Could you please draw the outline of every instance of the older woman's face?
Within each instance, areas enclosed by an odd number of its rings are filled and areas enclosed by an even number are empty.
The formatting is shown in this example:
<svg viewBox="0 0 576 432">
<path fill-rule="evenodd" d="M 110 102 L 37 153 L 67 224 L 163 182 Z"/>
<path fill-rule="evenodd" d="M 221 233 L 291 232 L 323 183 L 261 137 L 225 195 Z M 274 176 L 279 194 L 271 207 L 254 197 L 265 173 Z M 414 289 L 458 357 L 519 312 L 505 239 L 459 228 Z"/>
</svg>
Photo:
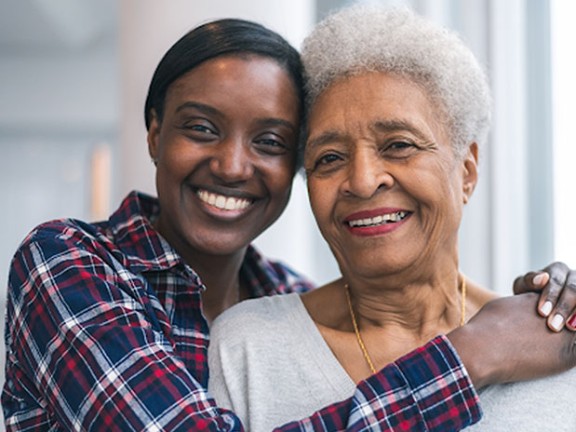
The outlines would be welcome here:
<svg viewBox="0 0 576 432">
<path fill-rule="evenodd" d="M 423 89 L 409 80 L 381 73 L 366 73 L 338 81 L 323 92 L 311 109 L 305 159 L 311 205 L 321 231 L 335 255 L 344 273 L 352 270 L 367 277 L 414 268 L 415 263 L 421 266 L 438 264 L 445 259 L 457 259 L 457 234 L 463 206 L 474 188 L 477 176 L 476 165 L 476 144 L 472 145 L 465 159 L 456 157 L 450 144 L 448 131 L 443 123 L 441 113 L 429 99 Z"/>
</svg>

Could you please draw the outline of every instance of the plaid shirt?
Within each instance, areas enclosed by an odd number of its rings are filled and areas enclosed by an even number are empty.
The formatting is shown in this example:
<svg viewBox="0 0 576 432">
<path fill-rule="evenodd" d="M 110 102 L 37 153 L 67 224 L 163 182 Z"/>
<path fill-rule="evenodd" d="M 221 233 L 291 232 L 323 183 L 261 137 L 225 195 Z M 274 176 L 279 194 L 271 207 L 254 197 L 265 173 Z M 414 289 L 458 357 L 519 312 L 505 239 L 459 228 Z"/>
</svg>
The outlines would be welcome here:
<svg viewBox="0 0 576 432">
<path fill-rule="evenodd" d="M 7 365 L 2 401 L 7 430 L 65 431 L 78 430 L 111 431 L 239 431 L 243 428 L 234 414 L 217 407 L 205 390 L 208 378 L 207 353 L 209 326 L 202 312 L 202 293 L 205 288 L 198 276 L 157 233 L 148 222 L 159 212 L 157 200 L 132 192 L 107 222 L 89 224 L 73 220 L 54 221 L 38 227 L 27 237 L 14 257 L 9 278 L 6 329 Z M 463 368 L 446 339 L 440 337 L 361 384 L 354 398 L 329 407 L 309 418 L 280 428 L 287 431 L 318 430 L 458 430 L 478 420 L 480 415 L 477 397 Z M 240 274 L 242 281 L 249 285 L 253 297 L 308 290 L 311 284 L 283 265 L 263 259 L 253 248 L 249 247 Z"/>
</svg>

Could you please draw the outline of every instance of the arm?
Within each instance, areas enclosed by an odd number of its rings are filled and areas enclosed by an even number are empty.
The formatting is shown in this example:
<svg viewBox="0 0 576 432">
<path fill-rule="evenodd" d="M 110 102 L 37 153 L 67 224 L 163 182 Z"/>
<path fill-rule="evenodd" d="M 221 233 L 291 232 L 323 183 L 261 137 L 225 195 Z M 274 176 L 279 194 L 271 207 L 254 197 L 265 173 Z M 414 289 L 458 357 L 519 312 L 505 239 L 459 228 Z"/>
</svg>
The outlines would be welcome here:
<svg viewBox="0 0 576 432">
<path fill-rule="evenodd" d="M 496 299 L 489 302 L 465 325 L 450 332 L 448 337 L 465 365 L 476 388 L 481 388 L 491 384 L 529 380 L 562 372 L 576 366 L 576 333 L 565 329 L 561 331 L 552 331 L 545 326 L 536 312 L 539 298 L 534 292 Z"/>
<path fill-rule="evenodd" d="M 474 388 L 481 388 L 491 384 L 529 380 L 561 372 L 576 366 L 576 333 L 566 330 L 552 332 L 545 326 L 536 312 L 539 298 L 536 294 L 522 294 L 491 301 L 465 325 L 449 333 L 446 338 L 439 337 L 402 358 L 359 385 L 353 398 L 319 412 L 312 417 L 277 430 L 306 430 L 310 426 L 315 430 L 361 430 L 368 425 L 378 425 L 380 430 L 392 430 L 399 425 L 405 430 L 457 431 L 477 422 L 481 414 Z"/>
<path fill-rule="evenodd" d="M 7 430 L 18 430 L 24 427 L 45 427 L 56 418 L 60 427 L 70 430 L 80 427 L 86 430 L 143 430 L 152 425 L 163 431 L 190 430 L 241 431 L 242 427 L 235 414 L 219 408 L 178 357 L 147 309 L 135 300 L 143 286 L 136 286 L 119 275 L 114 263 L 88 247 L 79 248 L 77 239 L 64 240 L 61 234 L 45 233 L 26 243 L 15 256 L 10 273 L 6 340 L 8 352 L 6 384 L 3 399 Z M 454 369 L 457 360 L 451 356 L 437 364 L 435 358 L 446 342 L 440 340 L 413 354 L 413 360 L 399 361 L 360 386 L 354 398 L 327 408 L 306 421 L 285 426 L 284 430 L 305 430 L 310 423 L 319 427 L 315 430 L 335 430 L 335 425 L 358 424 L 372 419 L 358 413 L 358 408 L 366 409 L 364 401 L 378 396 L 391 422 L 420 412 L 420 397 L 411 395 L 413 380 L 420 382 L 416 374 L 409 376 L 414 364 L 422 364 L 422 373 L 429 373 L 430 388 L 441 399 L 450 388 L 443 384 L 445 371 Z M 473 415 L 474 410 L 463 402 L 449 397 L 439 405 L 456 417 Z M 414 422 L 422 424 L 426 412 L 416 415 Z M 464 375 L 463 386 L 471 388 Z M 384 391 L 388 392 L 384 397 L 377 394 Z M 458 414 L 449 410 L 455 406 Z M 466 418 L 462 424 L 473 420 Z M 426 365 L 433 367 L 426 372 Z"/>
<path fill-rule="evenodd" d="M 424 346 L 415 350 L 381 370 L 380 372 L 359 384 L 353 397 L 319 411 L 309 418 L 275 429 L 279 431 L 330 431 L 345 430 L 350 431 L 371 430 L 375 426 L 382 431 L 406 430 L 415 431 L 457 431 L 477 422 L 481 416 L 478 399 L 466 372 L 447 339 L 443 336 L 439 336 Z"/>
<path fill-rule="evenodd" d="M 68 232 L 41 232 L 19 250 L 13 261 L 9 279 L 6 339 L 7 353 L 7 376 L 2 400 L 7 430 L 44 429 L 51 427 L 64 430 L 110 430 L 137 431 L 154 429 L 161 431 L 194 430 L 242 430 L 238 420 L 232 413 L 218 409 L 173 350 L 173 346 L 163 332 L 167 329 L 155 319 L 155 305 L 144 302 L 145 286 L 141 280 L 128 278 L 121 272 L 122 266 L 85 239 L 76 238 Z"/>
<path fill-rule="evenodd" d="M 175 354 L 160 329 L 151 321 L 146 309 L 139 308 L 133 297 L 143 287 L 131 286 L 116 273 L 113 263 L 106 262 L 96 254 L 77 249 L 75 240 L 42 239 L 24 245 L 15 257 L 10 275 L 6 341 L 8 350 L 7 379 L 3 399 L 7 430 L 47 425 L 53 415 L 64 429 L 106 430 L 112 427 L 122 430 L 141 430 L 152 425 L 159 430 L 242 430 L 236 415 L 218 407 Z M 476 421 L 480 414 L 471 384 L 461 364 L 445 339 L 439 338 L 391 365 L 359 386 L 353 398 L 322 410 L 308 419 L 287 425 L 280 430 L 354 430 L 364 424 L 379 425 L 383 428 L 406 421 L 417 430 L 457 430 Z"/>
</svg>

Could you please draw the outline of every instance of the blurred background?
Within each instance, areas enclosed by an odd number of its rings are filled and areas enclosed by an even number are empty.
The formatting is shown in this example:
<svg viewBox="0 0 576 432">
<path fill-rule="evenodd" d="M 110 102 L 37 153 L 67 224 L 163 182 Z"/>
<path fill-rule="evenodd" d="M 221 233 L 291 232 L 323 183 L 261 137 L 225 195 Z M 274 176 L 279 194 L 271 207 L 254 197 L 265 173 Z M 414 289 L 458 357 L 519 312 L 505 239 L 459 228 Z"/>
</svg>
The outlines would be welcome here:
<svg viewBox="0 0 576 432">
<path fill-rule="evenodd" d="M 331 11 L 353 2 L 341 0 L 172 0 L 168 2 L 145 0 L 0 0 L 0 196 L 3 203 L 0 218 L 0 308 L 4 311 L 5 289 L 11 256 L 24 236 L 38 223 L 52 218 L 73 217 L 88 220 L 104 219 L 130 190 L 137 189 L 154 194 L 154 171 L 147 152 L 143 110 L 145 96 L 153 70 L 167 48 L 190 28 L 213 18 L 238 17 L 256 20 L 280 32 L 297 47 L 315 22 Z M 576 40 L 576 4 L 560 0 L 426 0 L 380 1 L 375 3 L 407 5 L 438 22 L 458 31 L 487 69 L 494 95 L 494 118 L 490 144 L 482 150 L 480 183 L 466 211 L 461 232 L 462 272 L 502 294 L 509 294 L 514 276 L 559 259 L 576 266 L 576 227 L 572 220 L 576 212 L 572 187 L 576 185 L 574 122 L 573 102 L 576 98 L 576 66 L 570 41 Z M 337 276 L 337 268 L 318 232 L 309 210 L 302 177 L 297 177 L 290 207 L 278 222 L 256 242 L 266 254 L 286 261 L 321 284 Z M 3 372 L 3 353 L 0 363 Z"/>
</svg>

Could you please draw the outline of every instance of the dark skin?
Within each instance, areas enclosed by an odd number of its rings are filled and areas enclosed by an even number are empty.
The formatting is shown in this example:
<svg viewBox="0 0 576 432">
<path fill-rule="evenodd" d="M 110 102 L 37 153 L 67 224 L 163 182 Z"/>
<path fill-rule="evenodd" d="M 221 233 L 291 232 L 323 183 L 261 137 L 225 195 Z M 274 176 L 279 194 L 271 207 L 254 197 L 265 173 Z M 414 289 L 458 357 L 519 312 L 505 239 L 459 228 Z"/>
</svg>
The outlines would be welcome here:
<svg viewBox="0 0 576 432">
<path fill-rule="evenodd" d="M 218 57 L 204 62 L 172 83 L 167 92 L 162 120 L 153 112 L 148 134 L 149 152 L 157 167 L 156 181 L 161 213 L 154 226 L 199 275 L 207 288 L 203 295 L 203 311 L 209 322 L 226 309 L 249 296 L 239 279 L 239 273 L 248 245 L 281 215 L 288 202 L 295 166 L 299 118 L 299 102 L 295 87 L 288 73 L 274 60 L 259 56 L 231 56 Z"/>
<path fill-rule="evenodd" d="M 543 325 L 542 320 L 535 314 L 522 313 L 527 310 L 535 310 L 538 300 L 537 293 L 527 293 L 519 295 L 497 299 L 490 302 L 464 326 L 455 329 L 447 335 L 465 365 L 474 384 L 478 389 L 491 384 L 527 380 L 561 372 L 576 366 L 576 333 L 564 329 L 559 332 L 553 332 Z M 510 332 L 509 327 L 519 327 L 523 330 L 517 333 Z M 518 359 L 518 351 L 531 354 Z M 555 369 L 550 369 L 550 365 L 556 363 Z M 481 355 L 481 361 L 477 360 Z"/>
<path fill-rule="evenodd" d="M 513 289 L 515 294 L 520 294 L 532 291 L 539 291 L 539 287 L 543 285 L 542 293 L 538 302 L 538 312 L 542 317 L 546 317 L 548 326 L 553 331 L 559 331 L 558 326 L 553 326 L 553 318 L 558 315 L 561 317 L 560 323 L 566 323 L 566 327 L 571 330 L 576 330 L 576 311 L 574 307 L 576 303 L 576 272 L 572 271 L 567 265 L 561 262 L 555 262 L 545 268 L 543 272 L 529 272 L 523 277 L 516 278 Z M 535 285 L 534 280 L 540 281 Z"/>
<path fill-rule="evenodd" d="M 576 273 L 563 263 L 555 262 L 538 272 L 529 272 L 514 281 L 514 290 L 515 296 L 497 299 L 487 303 L 465 326 L 455 329 L 447 335 L 465 365 L 474 384 L 478 389 L 490 384 L 526 380 L 549 375 L 554 372 L 560 372 L 576 366 L 576 335 L 573 325 L 568 325 L 559 330 L 549 325 L 551 318 L 558 313 L 564 317 L 564 321 L 571 323 L 576 315 L 574 282 Z M 542 307 L 547 301 L 554 305 L 550 312 L 542 313 Z M 518 350 L 531 353 L 519 361 L 517 354 Z M 543 326 L 541 317 L 546 317 L 548 326 Z M 555 364 L 555 370 L 548 367 Z M 525 314 L 536 310 L 538 313 Z M 509 329 L 519 329 L 510 333 Z"/>
</svg>

